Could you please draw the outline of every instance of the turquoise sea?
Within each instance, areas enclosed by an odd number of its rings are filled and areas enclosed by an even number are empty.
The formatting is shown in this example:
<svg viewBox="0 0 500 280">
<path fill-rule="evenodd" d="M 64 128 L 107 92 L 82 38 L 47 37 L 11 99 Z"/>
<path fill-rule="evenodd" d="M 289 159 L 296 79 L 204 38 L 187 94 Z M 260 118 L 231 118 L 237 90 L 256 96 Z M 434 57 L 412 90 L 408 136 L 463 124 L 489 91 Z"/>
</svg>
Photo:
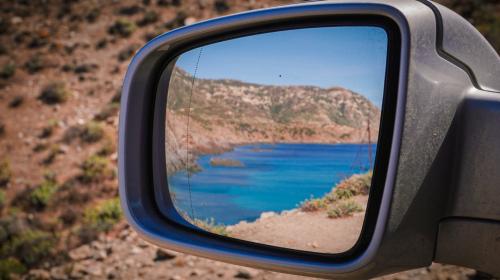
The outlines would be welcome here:
<svg viewBox="0 0 500 280">
<path fill-rule="evenodd" d="M 204 155 L 199 157 L 197 161 L 203 171 L 188 175 L 187 171 L 180 171 L 168 177 L 169 189 L 174 192 L 176 208 L 181 210 L 190 216 L 203 220 L 213 218 L 215 222 L 227 225 L 235 224 L 243 220 L 252 221 L 258 218 L 262 212 L 274 211 L 278 212 L 295 208 L 304 200 L 313 197 L 321 197 L 343 179 L 357 173 L 364 173 L 370 168 L 368 144 L 254 144 L 235 147 L 232 151 L 219 155 Z M 235 160 L 241 162 L 243 166 L 238 167 L 218 166 L 211 166 L 209 161 L 213 158 L 219 158 Z M 371 146 L 375 156 L 376 144 Z"/>
</svg>

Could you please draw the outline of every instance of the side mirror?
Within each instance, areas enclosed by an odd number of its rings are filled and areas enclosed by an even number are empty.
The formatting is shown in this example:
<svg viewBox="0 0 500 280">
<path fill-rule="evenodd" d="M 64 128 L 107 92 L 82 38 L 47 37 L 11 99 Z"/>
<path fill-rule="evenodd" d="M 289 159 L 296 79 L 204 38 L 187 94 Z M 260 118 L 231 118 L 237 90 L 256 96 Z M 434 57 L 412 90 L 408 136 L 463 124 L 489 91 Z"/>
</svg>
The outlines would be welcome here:
<svg viewBox="0 0 500 280">
<path fill-rule="evenodd" d="M 381 0 L 364 3 L 317 2 L 242 13 L 195 24 L 172 31 L 153 39 L 134 57 L 124 81 L 120 119 L 119 158 L 120 196 L 126 219 L 142 237 L 158 246 L 236 264 L 317 277 L 357 279 L 371 277 L 429 265 L 433 261 L 468 266 L 493 274 L 500 274 L 495 257 L 500 250 L 500 206 L 498 202 L 500 174 L 492 169 L 500 160 L 500 146 L 492 144 L 500 135 L 495 125 L 500 118 L 500 61 L 496 53 L 475 29 L 454 13 L 430 2 L 406 0 L 395 2 Z M 481 56 L 474 59 L 468 51 L 473 45 Z M 458 38 L 449 35 L 458 33 L 467 35 Z"/>
</svg>

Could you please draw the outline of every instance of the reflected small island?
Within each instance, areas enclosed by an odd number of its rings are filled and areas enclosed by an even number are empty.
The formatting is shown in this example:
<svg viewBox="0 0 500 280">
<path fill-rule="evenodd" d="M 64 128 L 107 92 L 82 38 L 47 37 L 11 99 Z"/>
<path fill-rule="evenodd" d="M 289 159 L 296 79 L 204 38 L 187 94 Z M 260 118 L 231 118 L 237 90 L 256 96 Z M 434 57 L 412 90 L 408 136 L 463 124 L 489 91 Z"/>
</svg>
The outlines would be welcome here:
<svg viewBox="0 0 500 280">
<path fill-rule="evenodd" d="M 220 158 L 211 158 L 210 161 L 210 165 L 214 167 L 218 166 L 231 167 L 244 167 L 244 164 L 240 161 L 232 159 Z"/>
</svg>

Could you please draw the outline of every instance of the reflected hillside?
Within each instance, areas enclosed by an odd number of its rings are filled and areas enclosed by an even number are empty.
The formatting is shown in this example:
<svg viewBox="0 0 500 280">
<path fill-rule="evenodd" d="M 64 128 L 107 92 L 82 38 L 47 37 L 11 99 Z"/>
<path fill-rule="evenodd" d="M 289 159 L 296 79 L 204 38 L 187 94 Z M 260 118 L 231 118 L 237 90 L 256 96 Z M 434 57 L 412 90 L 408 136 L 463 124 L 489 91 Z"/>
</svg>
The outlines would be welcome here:
<svg viewBox="0 0 500 280">
<path fill-rule="evenodd" d="M 380 109 L 362 95 L 343 88 L 323 88 L 311 86 L 279 86 L 254 84 L 233 80 L 219 80 L 195 79 L 188 73 L 176 67 L 171 78 L 167 107 L 167 124 L 166 128 L 167 164 L 169 171 L 175 171 L 185 167 L 187 146 L 192 154 L 213 154 L 227 151 L 235 145 L 250 143 L 372 143 L 376 142 L 380 117 Z M 368 127 L 372 138 L 368 139 Z"/>
</svg>

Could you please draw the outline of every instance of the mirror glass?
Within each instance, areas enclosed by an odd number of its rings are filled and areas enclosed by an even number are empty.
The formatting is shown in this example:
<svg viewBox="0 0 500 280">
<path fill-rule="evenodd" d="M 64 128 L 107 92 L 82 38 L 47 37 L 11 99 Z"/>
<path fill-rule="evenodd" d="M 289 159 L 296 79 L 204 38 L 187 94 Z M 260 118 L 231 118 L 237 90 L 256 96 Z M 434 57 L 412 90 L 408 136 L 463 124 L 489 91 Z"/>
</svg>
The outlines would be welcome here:
<svg viewBox="0 0 500 280">
<path fill-rule="evenodd" d="M 286 30 L 247 36 L 215 43 L 187 51 L 177 58 L 170 77 L 167 95 L 165 139 L 168 188 L 175 208 L 186 221 L 201 229 L 234 238 L 293 249 L 326 253 L 339 253 L 350 249 L 358 239 L 363 224 L 376 154 L 385 79 L 388 37 L 383 28 L 371 26 L 335 26 Z"/>
</svg>

